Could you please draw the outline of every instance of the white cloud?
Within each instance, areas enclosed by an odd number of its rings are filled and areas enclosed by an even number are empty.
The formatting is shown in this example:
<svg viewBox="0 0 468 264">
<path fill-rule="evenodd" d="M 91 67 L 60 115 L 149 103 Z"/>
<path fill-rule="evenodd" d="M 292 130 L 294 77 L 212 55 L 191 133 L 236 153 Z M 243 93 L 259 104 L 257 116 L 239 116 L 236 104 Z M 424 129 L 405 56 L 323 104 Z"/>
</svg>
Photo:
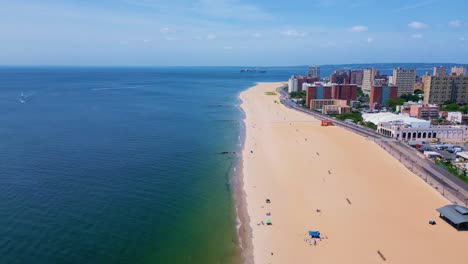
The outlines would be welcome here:
<svg viewBox="0 0 468 264">
<path fill-rule="evenodd" d="M 464 37 L 460 37 L 459 40 L 463 42 L 464 41 L 467 39 Z"/>
<path fill-rule="evenodd" d="M 254 33 L 253 32 L 252 37 L 258 38 L 262 36 L 260 33 Z"/>
<path fill-rule="evenodd" d="M 304 32 L 300 32 L 294 29 L 292 29 L 290 30 L 282 31 L 281 34 L 285 36 L 292 37 L 302 38 L 306 36 L 306 33 Z"/>
<path fill-rule="evenodd" d="M 410 36 L 413 38 L 421 38 L 424 36 L 421 34 L 414 34 Z"/>
<path fill-rule="evenodd" d="M 166 39 L 165 40 L 169 41 L 173 41 L 178 39 L 175 37 L 168 36 L 164 38 Z"/>
<path fill-rule="evenodd" d="M 414 29 L 421 29 L 429 27 L 425 24 L 426 23 L 415 21 L 413 21 L 409 23 L 408 26 Z"/>
<path fill-rule="evenodd" d="M 374 42 L 374 38 L 370 37 L 368 39 L 367 37 L 367 42 L 370 43 Z"/>
<path fill-rule="evenodd" d="M 218 37 L 214 34 L 210 34 L 206 36 L 206 40 L 213 40 L 217 38 Z"/>
<path fill-rule="evenodd" d="M 358 32 L 356 33 L 362 32 L 366 32 L 368 31 L 368 27 L 360 25 L 356 26 L 355 26 L 351 28 L 350 29 L 351 32 Z"/>
<path fill-rule="evenodd" d="M 145 43 L 149 43 L 151 41 L 147 39 L 144 39 L 143 42 Z"/>
<path fill-rule="evenodd" d="M 458 20 L 453 20 L 449 22 L 449 25 L 452 27 L 459 27 L 461 26 L 461 22 Z"/>
<path fill-rule="evenodd" d="M 225 50 L 231 50 L 234 48 L 231 46 L 226 46 L 222 48 Z"/>
</svg>

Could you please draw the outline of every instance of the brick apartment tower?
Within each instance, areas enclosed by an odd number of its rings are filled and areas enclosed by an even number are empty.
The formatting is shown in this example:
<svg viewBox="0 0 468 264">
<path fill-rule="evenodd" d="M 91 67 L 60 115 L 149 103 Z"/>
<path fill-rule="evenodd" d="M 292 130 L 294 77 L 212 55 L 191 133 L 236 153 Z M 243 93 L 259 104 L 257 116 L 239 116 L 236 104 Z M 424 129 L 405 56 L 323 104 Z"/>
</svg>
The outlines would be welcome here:
<svg viewBox="0 0 468 264">
<path fill-rule="evenodd" d="M 351 100 L 356 100 L 357 98 L 357 85 L 355 84 L 333 84 L 332 87 L 331 91 L 331 95 L 332 99 L 335 99 L 346 100 L 349 104 Z"/>
<path fill-rule="evenodd" d="M 306 88 L 306 106 L 310 108 L 310 100 L 315 99 L 332 99 L 332 87 L 330 86 L 322 86 L 321 84 L 317 85 L 315 84 Z"/>
<path fill-rule="evenodd" d="M 379 106 L 384 105 L 387 103 L 388 99 L 394 99 L 398 98 L 398 87 L 396 86 L 372 86 L 370 91 L 370 95 L 369 102 L 371 109 L 374 109 L 376 105 Z"/>
</svg>

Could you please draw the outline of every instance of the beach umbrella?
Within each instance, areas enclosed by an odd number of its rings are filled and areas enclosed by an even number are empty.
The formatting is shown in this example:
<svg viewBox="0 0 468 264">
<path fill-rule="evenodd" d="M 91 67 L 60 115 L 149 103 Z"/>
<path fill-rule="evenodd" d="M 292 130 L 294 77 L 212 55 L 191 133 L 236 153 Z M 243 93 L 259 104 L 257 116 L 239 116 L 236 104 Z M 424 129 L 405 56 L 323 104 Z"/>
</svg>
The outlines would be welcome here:
<svg viewBox="0 0 468 264">
<path fill-rule="evenodd" d="M 268 219 L 264 222 L 268 225 L 272 225 L 272 224 L 271 220 Z"/>
</svg>

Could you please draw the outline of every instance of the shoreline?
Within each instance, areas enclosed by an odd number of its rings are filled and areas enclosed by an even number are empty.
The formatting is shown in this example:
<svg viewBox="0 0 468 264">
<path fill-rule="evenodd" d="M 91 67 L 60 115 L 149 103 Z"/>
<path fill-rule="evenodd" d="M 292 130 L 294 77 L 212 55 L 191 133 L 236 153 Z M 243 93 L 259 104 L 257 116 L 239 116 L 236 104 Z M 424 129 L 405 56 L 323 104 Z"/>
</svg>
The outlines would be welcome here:
<svg viewBox="0 0 468 264">
<path fill-rule="evenodd" d="M 380 261 L 383 254 L 390 261 L 435 263 L 450 255 L 453 263 L 459 263 L 462 257 L 456 258 L 455 250 L 460 250 L 460 244 L 467 243 L 467 239 L 438 217 L 435 208 L 445 204 L 447 200 L 377 145 L 354 133 L 338 127 L 320 127 L 318 120 L 272 101 L 280 96 L 265 95 L 265 91 L 274 91 L 285 82 L 259 83 L 240 93 L 244 130 L 241 158 L 237 167 L 238 181 L 236 200 L 241 227 L 239 231 L 242 259 L 246 263 L 294 263 L 314 260 L 314 263 L 342 263 L 350 260 L 361 263 L 374 263 Z M 306 230 L 318 227 L 329 239 L 319 242 L 317 249 L 304 241 Z M 435 247 L 427 242 L 437 238 L 443 243 L 436 242 L 438 254 L 430 258 L 424 257 L 425 249 Z M 374 175 L 355 164 L 364 164 L 379 173 Z M 437 219 L 437 227 L 429 227 L 426 221 L 430 218 Z M 393 234 L 405 231 L 405 239 L 401 242 Z M 408 215 L 407 221 L 401 220 L 395 210 Z M 370 220 L 378 216 L 385 219 L 378 225 Z M 271 218 L 273 226 L 259 224 L 267 218 Z M 343 228 L 343 216 L 352 229 Z M 363 157 L 351 155 L 359 148 Z M 368 230 L 363 234 L 356 236 L 357 230 Z M 272 204 L 265 204 L 265 198 L 272 199 Z M 393 193 L 393 189 L 401 191 L 396 197 Z M 404 251 L 413 246 L 411 254 Z M 271 213 L 271 217 L 265 217 L 265 212 Z M 366 164 L 368 159 L 375 160 Z"/>
<path fill-rule="evenodd" d="M 246 141 L 246 125 L 245 121 L 246 117 L 246 113 L 242 107 L 243 101 L 240 95 L 246 90 L 244 90 L 239 93 L 238 97 L 240 101 L 239 108 L 241 111 L 243 116 L 241 122 L 240 138 L 241 144 L 238 163 L 236 165 L 236 172 L 234 176 L 237 181 L 235 185 L 234 197 L 237 217 L 239 221 L 238 234 L 240 253 L 241 264 L 254 264 L 252 237 L 252 229 L 250 225 L 250 219 L 247 208 L 247 195 L 244 186 L 243 157 Z M 247 90 L 255 86 L 253 86 L 246 89 Z"/>
</svg>

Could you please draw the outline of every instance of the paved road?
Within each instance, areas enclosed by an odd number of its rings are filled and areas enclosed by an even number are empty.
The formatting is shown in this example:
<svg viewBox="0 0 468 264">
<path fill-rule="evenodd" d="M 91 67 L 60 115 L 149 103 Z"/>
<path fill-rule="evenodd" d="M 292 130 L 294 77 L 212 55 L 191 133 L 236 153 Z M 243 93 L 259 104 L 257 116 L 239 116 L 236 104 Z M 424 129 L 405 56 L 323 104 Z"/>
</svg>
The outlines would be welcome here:
<svg viewBox="0 0 468 264">
<path fill-rule="evenodd" d="M 312 110 L 302 108 L 292 101 L 291 101 L 287 92 L 282 89 L 277 89 L 281 96 L 280 95 L 280 100 L 285 106 L 305 113 L 311 115 L 320 120 L 325 120 L 332 121 L 336 125 L 352 131 L 358 134 L 369 138 L 377 142 L 380 146 L 384 145 L 388 147 L 387 151 L 392 151 L 396 158 L 404 159 L 404 164 L 415 164 L 422 169 L 423 173 L 430 177 L 442 187 L 442 193 L 446 189 L 453 194 L 458 203 L 466 204 L 468 196 L 468 184 L 467 184 L 434 163 L 432 161 L 420 156 L 420 154 L 414 149 L 405 144 L 400 141 L 382 136 L 371 129 L 357 125 L 357 124 L 340 121 Z"/>
</svg>

